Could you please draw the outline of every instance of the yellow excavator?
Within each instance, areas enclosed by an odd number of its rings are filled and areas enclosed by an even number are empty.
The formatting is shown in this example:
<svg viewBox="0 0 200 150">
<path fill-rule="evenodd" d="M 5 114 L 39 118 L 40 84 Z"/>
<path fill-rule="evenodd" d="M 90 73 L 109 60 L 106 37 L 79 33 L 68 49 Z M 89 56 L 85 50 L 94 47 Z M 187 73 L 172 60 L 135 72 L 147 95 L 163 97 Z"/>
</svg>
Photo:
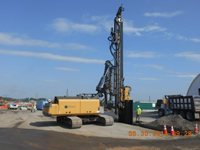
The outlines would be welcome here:
<svg viewBox="0 0 200 150">
<path fill-rule="evenodd" d="M 4 105 L 8 102 L 7 101 L 3 100 L 2 96 L 1 98 L 0 96 L 0 105 Z"/>
<path fill-rule="evenodd" d="M 96 121 L 106 126 L 113 125 L 114 121 L 113 116 L 102 115 L 103 111 L 101 106 L 106 106 L 108 100 L 113 101 L 115 98 L 115 113 L 118 114 L 118 121 L 129 124 L 133 124 L 133 100 L 130 100 L 130 92 L 131 88 L 128 86 L 124 86 L 123 69 L 123 26 L 122 11 L 124 11 L 124 7 L 120 6 L 114 19 L 114 31 L 111 27 L 111 35 L 107 38 L 110 42 L 110 51 L 114 59 L 114 65 L 108 59 L 105 63 L 105 68 L 104 73 L 96 88 L 97 93 L 93 94 L 89 94 L 85 93 L 74 96 L 56 96 L 52 103 L 46 103 L 43 108 L 43 114 L 46 116 L 57 116 L 57 122 L 65 122 L 71 128 L 80 128 L 83 122 Z"/>
</svg>

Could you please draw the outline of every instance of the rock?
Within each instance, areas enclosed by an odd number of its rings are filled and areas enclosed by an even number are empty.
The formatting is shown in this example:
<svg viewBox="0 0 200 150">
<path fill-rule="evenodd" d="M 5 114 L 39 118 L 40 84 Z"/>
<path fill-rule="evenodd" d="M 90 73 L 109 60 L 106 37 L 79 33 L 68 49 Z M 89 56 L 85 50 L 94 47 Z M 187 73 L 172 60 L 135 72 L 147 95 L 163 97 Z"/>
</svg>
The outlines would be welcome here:
<svg viewBox="0 0 200 150">
<path fill-rule="evenodd" d="M 195 124 L 189 121 L 184 119 L 179 115 L 167 115 L 169 116 L 164 116 L 151 122 L 143 124 L 142 126 L 156 130 L 162 131 L 164 128 L 164 124 L 166 124 L 167 130 L 169 133 L 171 130 L 171 125 L 173 125 L 174 131 L 181 131 L 179 132 L 188 131 L 192 131 L 193 133 L 195 126 Z"/>
</svg>

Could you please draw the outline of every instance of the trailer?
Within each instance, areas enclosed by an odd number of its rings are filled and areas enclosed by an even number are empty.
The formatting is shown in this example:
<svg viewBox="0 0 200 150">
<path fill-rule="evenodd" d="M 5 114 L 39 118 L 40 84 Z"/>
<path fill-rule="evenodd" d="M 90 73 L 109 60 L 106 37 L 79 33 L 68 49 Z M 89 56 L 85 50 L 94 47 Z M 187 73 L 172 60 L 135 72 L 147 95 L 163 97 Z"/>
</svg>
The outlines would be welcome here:
<svg viewBox="0 0 200 150">
<path fill-rule="evenodd" d="M 158 110 L 158 115 L 161 117 L 165 115 L 173 114 L 174 115 L 179 115 L 184 118 L 191 121 L 195 119 L 200 119 L 200 96 L 194 96 L 196 95 L 191 96 L 173 95 L 166 95 L 164 100 L 163 98 L 162 102 L 160 99 L 157 102 L 157 106 L 158 108 L 160 104 L 160 108 Z"/>
<path fill-rule="evenodd" d="M 50 103 L 47 101 L 37 101 L 36 106 L 37 109 L 39 110 L 43 110 L 44 105 L 47 103 Z"/>
</svg>

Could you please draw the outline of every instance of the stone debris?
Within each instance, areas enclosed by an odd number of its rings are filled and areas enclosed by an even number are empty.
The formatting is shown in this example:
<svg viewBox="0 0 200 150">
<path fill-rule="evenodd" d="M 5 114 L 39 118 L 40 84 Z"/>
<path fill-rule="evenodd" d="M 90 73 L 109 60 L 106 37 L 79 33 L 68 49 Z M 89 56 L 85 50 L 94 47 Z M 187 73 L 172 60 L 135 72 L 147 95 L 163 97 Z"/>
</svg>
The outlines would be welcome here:
<svg viewBox="0 0 200 150">
<path fill-rule="evenodd" d="M 189 121 L 184 119 L 179 115 L 167 115 L 169 116 L 164 116 L 158 119 L 157 119 L 154 121 L 147 123 L 142 123 L 141 126 L 155 130 L 162 131 L 163 131 L 164 127 L 164 125 L 165 123 L 167 128 L 168 134 L 171 130 L 171 126 L 172 124 L 175 131 L 179 131 L 183 133 L 185 131 L 192 131 L 192 133 L 194 133 L 195 123 Z"/>
</svg>

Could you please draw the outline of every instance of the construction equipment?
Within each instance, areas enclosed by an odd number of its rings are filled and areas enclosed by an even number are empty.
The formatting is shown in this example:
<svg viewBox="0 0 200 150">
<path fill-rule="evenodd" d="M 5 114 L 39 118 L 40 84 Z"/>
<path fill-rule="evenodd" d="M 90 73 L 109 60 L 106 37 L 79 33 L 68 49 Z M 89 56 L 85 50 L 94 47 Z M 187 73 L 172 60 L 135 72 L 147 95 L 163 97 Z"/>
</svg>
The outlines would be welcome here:
<svg viewBox="0 0 200 150">
<path fill-rule="evenodd" d="M 7 101 L 5 99 L 4 101 L 2 97 L 0 97 L 0 106 L 7 104 Z"/>
<path fill-rule="evenodd" d="M 133 120 L 133 102 L 130 98 L 130 92 L 131 88 L 128 86 L 124 86 L 123 69 L 123 25 L 122 12 L 125 9 L 121 6 L 118 11 L 114 20 L 114 31 L 111 27 L 111 36 L 107 39 L 111 42 L 110 47 L 110 51 L 114 59 L 114 66 L 108 59 L 105 63 L 105 68 L 103 76 L 100 81 L 96 88 L 97 93 L 93 94 L 80 94 L 76 96 L 66 96 L 60 97 L 56 96 L 53 102 L 45 104 L 43 110 L 43 114 L 47 116 L 57 116 L 57 122 L 63 121 L 67 123 L 69 127 L 73 128 L 77 128 L 81 127 L 83 121 L 84 122 L 93 121 L 97 121 L 105 125 L 112 125 L 114 121 L 113 117 L 104 115 L 100 115 L 100 103 L 102 107 L 103 106 L 107 105 L 108 97 L 109 96 L 109 100 L 113 101 L 113 97 L 115 97 L 115 113 L 118 114 L 118 121 L 125 123 L 132 124 Z M 103 100 L 100 102 L 99 97 Z"/>
<path fill-rule="evenodd" d="M 123 26 L 122 11 L 125 11 L 124 10 L 123 6 L 119 7 L 118 11 L 114 20 L 114 31 L 112 27 L 111 30 L 111 34 L 109 38 L 108 36 L 108 40 L 111 42 L 110 47 L 110 51 L 114 59 L 114 66 L 108 59 L 105 63 L 105 68 L 104 73 L 96 89 L 98 91 L 98 95 L 101 97 L 105 96 L 104 97 L 104 98 L 101 102 L 101 104 L 105 103 L 105 105 L 107 105 L 108 97 L 110 95 L 109 100 L 113 101 L 113 97 L 115 97 L 115 114 L 118 114 L 118 121 L 121 122 L 125 123 L 132 124 L 133 120 L 133 102 L 130 98 L 130 92 L 131 88 L 128 86 L 124 86 L 123 69 Z"/>
<path fill-rule="evenodd" d="M 161 99 L 157 100 L 157 106 L 156 106 L 158 109 L 158 115 L 161 117 L 165 115 L 173 114 L 176 115 L 180 114 L 182 117 L 186 119 L 191 121 L 195 119 L 200 119 L 200 96 L 191 96 L 173 95 L 166 95 L 164 99 L 162 101 Z"/>
</svg>

